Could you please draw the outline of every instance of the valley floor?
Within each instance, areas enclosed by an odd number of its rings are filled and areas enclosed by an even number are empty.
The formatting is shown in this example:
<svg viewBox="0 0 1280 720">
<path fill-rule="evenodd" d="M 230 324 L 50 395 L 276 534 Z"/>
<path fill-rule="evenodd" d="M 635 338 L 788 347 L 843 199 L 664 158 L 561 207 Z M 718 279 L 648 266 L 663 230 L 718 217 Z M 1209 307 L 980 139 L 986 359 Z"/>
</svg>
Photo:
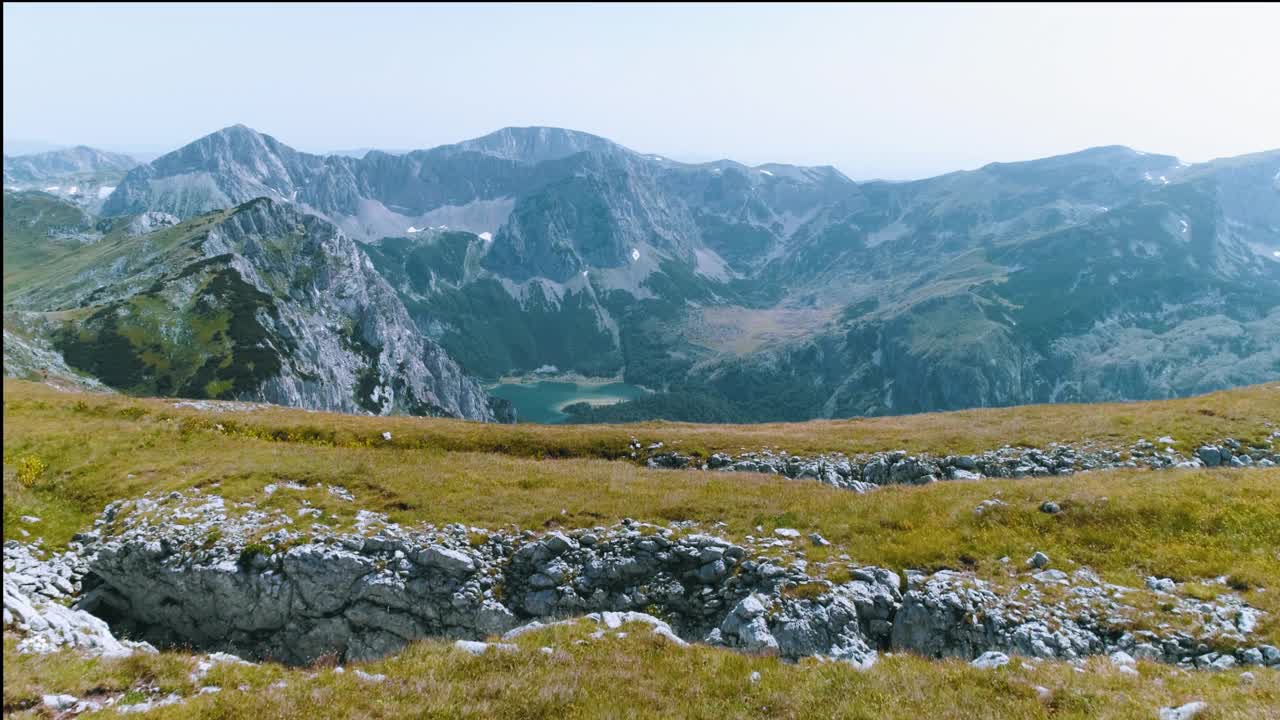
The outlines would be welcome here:
<svg viewBox="0 0 1280 720">
<path fill-rule="evenodd" d="M 634 439 L 701 455 L 772 447 L 797 452 L 905 450 L 943 454 L 984 450 L 1007 444 L 1094 441 L 1126 444 L 1169 434 L 1183 451 L 1228 436 L 1244 442 L 1268 436 L 1280 419 L 1280 386 L 1269 385 L 1168 402 L 1089 406 L 1043 406 L 850 421 L 740 427 L 667 424 L 597 427 L 508 427 L 439 420 L 347 416 L 241 404 L 138 399 L 111 394 L 68 392 L 10 379 L 4 385 L 4 539 L 60 550 L 116 499 L 199 491 L 269 508 L 285 508 L 282 493 L 263 499 L 267 485 L 341 486 L 357 498 L 356 504 L 320 491 L 307 504 L 333 525 L 355 522 L 357 510 L 384 513 L 392 522 L 570 531 L 622 522 L 697 523 L 734 542 L 784 529 L 819 534 L 832 544 L 800 549 L 808 563 L 823 564 L 847 553 L 852 563 L 926 572 L 953 568 L 999 583 L 1015 581 L 1009 567 L 1040 551 L 1063 569 L 1090 568 L 1107 582 L 1140 588 L 1150 576 L 1175 579 L 1185 595 L 1207 599 L 1228 591 L 1262 612 L 1253 641 L 1280 643 L 1280 469 L 1126 469 L 1063 476 L 888 486 L 867 495 L 772 475 L 648 469 L 628 460 Z M 1207 701 L 1204 718 L 1280 718 L 1280 669 L 1256 667 L 1207 672 L 1140 660 L 1133 675 L 1100 656 L 1076 664 L 1018 657 L 996 670 L 898 653 L 883 656 L 868 670 L 808 658 L 798 663 L 695 644 L 682 649 L 636 625 L 591 637 L 595 626 L 584 623 L 535 631 L 515 640 L 518 650 L 471 655 L 442 640 L 420 640 L 392 658 L 345 667 L 217 664 L 202 677 L 191 675 L 204 656 L 178 649 L 117 659 L 21 654 L 9 627 L 5 632 L 4 715 L 58 717 L 42 696 L 61 694 L 128 704 L 178 694 L 183 702 L 150 710 L 148 717 L 274 718 L 351 717 L 587 717 L 1154 718 L 1159 708 Z M 993 498 L 1003 503 L 997 513 L 975 511 Z M 1041 512 L 1044 501 L 1057 503 L 1060 513 Z M 1152 608 L 1154 622 L 1175 621 Z"/>
</svg>

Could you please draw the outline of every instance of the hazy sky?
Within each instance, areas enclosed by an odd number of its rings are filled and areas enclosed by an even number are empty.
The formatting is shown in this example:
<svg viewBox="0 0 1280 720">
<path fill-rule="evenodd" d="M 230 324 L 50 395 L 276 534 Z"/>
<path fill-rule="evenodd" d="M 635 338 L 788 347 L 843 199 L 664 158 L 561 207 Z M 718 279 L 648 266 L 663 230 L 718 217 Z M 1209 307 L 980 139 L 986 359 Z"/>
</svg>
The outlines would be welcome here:
<svg viewBox="0 0 1280 720">
<path fill-rule="evenodd" d="M 690 161 L 727 157 L 750 163 L 770 161 L 835 165 L 854 178 L 915 177 L 1115 143 L 1195 161 L 1280 147 L 1280 5 L 984 6 L 898 5 L 516 6 L 298 5 L 262 6 L 67 5 L 4 3 L 4 137 L 131 150 L 168 150 L 228 124 L 245 123 L 301 150 L 320 151 L 361 147 L 418 148 L 463 140 L 509 125 L 555 125 L 597 133 L 639 150 Z"/>
</svg>

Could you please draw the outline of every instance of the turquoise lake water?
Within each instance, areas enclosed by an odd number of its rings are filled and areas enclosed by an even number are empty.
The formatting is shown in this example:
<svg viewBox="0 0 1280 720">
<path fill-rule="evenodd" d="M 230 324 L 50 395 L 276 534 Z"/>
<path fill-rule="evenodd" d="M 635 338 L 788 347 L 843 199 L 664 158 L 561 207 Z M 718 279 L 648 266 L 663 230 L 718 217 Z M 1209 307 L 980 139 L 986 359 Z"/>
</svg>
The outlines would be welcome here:
<svg viewBox="0 0 1280 720">
<path fill-rule="evenodd" d="M 497 385 L 488 390 L 491 395 L 510 401 L 516 409 L 518 422 L 550 424 L 563 422 L 569 417 L 560 410 L 563 406 L 583 401 L 599 404 L 611 404 L 644 396 L 647 392 L 639 387 L 620 382 L 601 385 L 585 385 L 572 382 L 540 381 L 539 382 Z"/>
</svg>

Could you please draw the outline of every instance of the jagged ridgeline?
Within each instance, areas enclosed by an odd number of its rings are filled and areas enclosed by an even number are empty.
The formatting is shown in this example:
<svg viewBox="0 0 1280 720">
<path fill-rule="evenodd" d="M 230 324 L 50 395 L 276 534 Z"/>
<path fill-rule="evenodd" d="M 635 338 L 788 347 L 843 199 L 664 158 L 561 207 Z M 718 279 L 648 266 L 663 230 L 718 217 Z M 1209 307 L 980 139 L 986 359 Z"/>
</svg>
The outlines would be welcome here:
<svg viewBox="0 0 1280 720">
<path fill-rule="evenodd" d="M 416 331 L 395 294 L 375 272 L 359 247 L 329 223 L 292 206 L 263 198 L 179 222 L 176 217 L 153 213 L 104 225 L 105 235 L 89 246 L 66 252 L 19 279 L 6 301 L 10 308 L 38 308 L 49 339 L 71 367 L 97 377 L 110 386 L 132 393 L 207 398 L 255 398 L 289 405 L 346 411 L 393 412 L 492 420 L 496 417 L 482 388 L 458 368 L 439 347 Z"/>
<path fill-rule="evenodd" d="M 306 154 L 244 126 L 234 125 L 129 171 L 103 204 L 77 241 L 26 242 L 29 256 L 96 256 L 132 223 L 171 216 L 188 228 L 258 197 L 292 210 L 311 232 L 340 233 L 352 240 L 311 240 L 360 255 L 365 283 L 386 289 L 403 342 L 425 347 L 428 380 L 409 376 L 419 366 L 386 358 L 389 340 L 348 315 L 352 327 L 322 331 L 342 356 L 342 400 L 310 388 L 312 368 L 330 364 L 306 348 L 309 331 L 277 328 L 314 310 L 291 283 L 307 284 L 304 267 L 274 268 L 265 242 L 232 254 L 239 278 L 271 302 L 220 279 L 213 249 L 196 253 L 211 264 L 197 273 L 208 308 L 249 307 L 262 336 L 245 327 L 242 345 L 225 330 L 196 367 L 176 372 L 148 361 L 121 360 L 117 387 L 139 391 L 270 398 L 313 406 L 490 417 L 489 406 L 458 388 L 545 370 L 622 380 L 655 391 L 616 406 L 570 405 L 562 409 L 577 422 L 662 418 L 705 422 L 795 420 L 1035 403 L 1167 398 L 1280 379 L 1280 150 L 1195 165 L 1115 146 L 902 183 L 852 181 L 831 167 L 679 162 L 633 151 L 594 135 L 555 128 L 509 128 L 472 141 L 401 154 L 371 151 L 360 157 Z M 61 314 L 20 321 L 38 337 L 48 320 L 73 321 L 90 342 L 113 341 L 141 311 L 104 305 L 127 300 L 96 278 L 107 270 L 45 277 L 62 262 L 22 264 L 11 280 L 8 213 L 6 209 L 6 309 Z M 48 301 L 85 282 L 86 304 Z M 252 355 L 269 352 L 281 365 L 279 382 Z M 42 226 L 16 233 L 31 238 L 57 235 Z M 377 377 L 368 369 L 375 348 L 383 348 Z M 134 243 L 160 248 L 168 234 Z M 139 361 L 152 369 L 134 383 Z M 228 365 L 200 368 L 215 355 Z"/>
</svg>

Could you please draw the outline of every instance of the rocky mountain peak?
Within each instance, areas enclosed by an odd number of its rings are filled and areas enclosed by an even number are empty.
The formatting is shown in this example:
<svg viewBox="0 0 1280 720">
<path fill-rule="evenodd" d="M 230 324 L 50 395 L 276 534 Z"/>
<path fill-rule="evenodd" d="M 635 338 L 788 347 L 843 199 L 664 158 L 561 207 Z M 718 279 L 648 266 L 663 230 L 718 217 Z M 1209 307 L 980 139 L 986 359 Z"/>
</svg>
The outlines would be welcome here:
<svg viewBox="0 0 1280 720">
<path fill-rule="evenodd" d="M 581 152 L 613 153 L 629 153 L 630 151 L 611 141 L 589 133 L 554 127 L 507 127 L 484 136 L 446 147 L 460 151 L 477 152 L 518 162 L 534 164 L 545 161 L 564 158 Z"/>
</svg>

